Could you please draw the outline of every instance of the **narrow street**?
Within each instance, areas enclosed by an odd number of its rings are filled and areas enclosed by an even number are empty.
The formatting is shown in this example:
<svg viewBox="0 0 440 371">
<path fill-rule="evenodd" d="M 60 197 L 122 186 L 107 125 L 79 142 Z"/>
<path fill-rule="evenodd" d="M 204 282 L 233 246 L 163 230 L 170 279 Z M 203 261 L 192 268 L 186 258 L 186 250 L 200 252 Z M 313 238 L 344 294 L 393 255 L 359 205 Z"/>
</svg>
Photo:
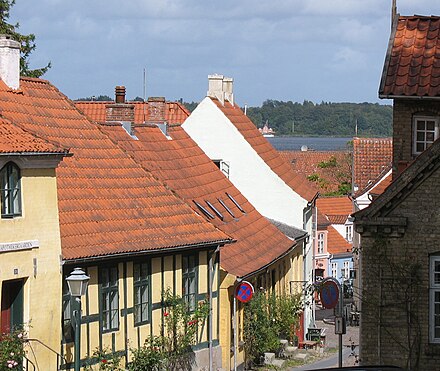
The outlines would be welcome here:
<svg viewBox="0 0 440 371">
<path fill-rule="evenodd" d="M 301 371 L 312 370 L 318 368 L 325 368 L 336 367 L 338 366 L 339 352 L 338 350 L 339 336 L 334 333 L 334 325 L 327 324 L 320 320 L 316 321 L 317 327 L 325 329 L 326 337 L 326 353 L 328 356 L 318 359 L 312 363 L 309 363 L 305 365 L 289 368 L 289 370 Z M 347 333 L 343 337 L 343 366 L 355 366 L 357 358 L 359 345 L 359 327 L 355 326 L 351 327 L 347 325 Z M 327 350 L 334 350 L 331 353 Z"/>
</svg>

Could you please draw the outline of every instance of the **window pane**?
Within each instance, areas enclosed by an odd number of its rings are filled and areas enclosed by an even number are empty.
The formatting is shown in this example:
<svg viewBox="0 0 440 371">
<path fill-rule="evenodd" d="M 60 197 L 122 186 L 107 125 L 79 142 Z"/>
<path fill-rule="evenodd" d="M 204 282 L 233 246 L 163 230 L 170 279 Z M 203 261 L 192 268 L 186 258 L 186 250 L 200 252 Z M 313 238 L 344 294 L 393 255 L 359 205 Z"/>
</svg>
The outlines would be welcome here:
<svg viewBox="0 0 440 371">
<path fill-rule="evenodd" d="M 430 142 L 433 142 L 434 140 L 434 132 L 427 132 L 426 135 L 426 140 Z"/>
<path fill-rule="evenodd" d="M 423 152 L 425 148 L 424 143 L 417 143 L 416 147 L 416 151 L 419 152 Z"/>
<path fill-rule="evenodd" d="M 426 124 L 427 130 L 432 131 L 436 130 L 435 129 L 435 121 L 430 121 L 432 120 L 426 122 Z"/>
<path fill-rule="evenodd" d="M 417 120 L 417 130 L 421 130 L 424 131 L 425 129 L 425 121 Z"/>
<path fill-rule="evenodd" d="M 425 139 L 425 132 L 417 132 L 417 133 L 416 137 L 418 142 L 423 142 Z"/>
</svg>

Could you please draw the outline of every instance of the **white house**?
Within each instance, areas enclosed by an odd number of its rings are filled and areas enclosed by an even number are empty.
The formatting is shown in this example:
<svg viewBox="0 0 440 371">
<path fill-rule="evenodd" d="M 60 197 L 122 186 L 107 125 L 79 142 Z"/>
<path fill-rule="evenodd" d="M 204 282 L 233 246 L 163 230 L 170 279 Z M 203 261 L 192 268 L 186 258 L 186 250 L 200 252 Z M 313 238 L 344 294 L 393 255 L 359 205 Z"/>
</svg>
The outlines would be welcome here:
<svg viewBox="0 0 440 371">
<path fill-rule="evenodd" d="M 314 205 L 317 193 L 305 178 L 295 173 L 287 162 L 281 158 L 279 154 L 263 136 L 256 127 L 234 101 L 233 86 L 233 79 L 218 75 L 208 75 L 209 84 L 207 96 L 183 123 L 183 128 L 202 149 L 228 176 L 231 181 L 239 190 L 255 207 L 261 214 L 270 219 L 307 231 L 311 237 L 305 244 L 301 253 L 303 257 L 303 266 L 297 268 L 297 272 L 302 272 L 301 276 L 291 276 L 292 287 L 298 288 L 313 280 L 313 241 L 312 220 Z M 306 328 L 314 324 L 313 314 L 306 309 L 304 323 Z"/>
</svg>

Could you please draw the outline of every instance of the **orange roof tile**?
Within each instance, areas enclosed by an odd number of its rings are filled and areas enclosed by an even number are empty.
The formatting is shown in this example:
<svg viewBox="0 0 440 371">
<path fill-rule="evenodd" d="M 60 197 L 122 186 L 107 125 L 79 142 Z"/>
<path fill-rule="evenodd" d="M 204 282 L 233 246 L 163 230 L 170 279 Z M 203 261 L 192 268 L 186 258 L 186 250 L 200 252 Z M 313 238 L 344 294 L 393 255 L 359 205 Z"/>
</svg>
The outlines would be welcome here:
<svg viewBox="0 0 440 371">
<path fill-rule="evenodd" d="M 0 153 L 5 154 L 21 154 L 25 153 L 30 154 L 60 154 L 65 155 L 69 152 L 67 149 L 63 149 L 45 140 L 39 138 L 12 124 L 10 121 L 0 118 Z"/>
<path fill-rule="evenodd" d="M 279 154 L 259 131 L 246 115 L 242 111 L 238 105 L 233 105 L 227 101 L 224 102 L 224 105 L 216 99 L 210 98 L 230 121 L 238 130 L 263 160 L 288 186 L 302 197 L 309 201 L 313 199 L 317 193 L 315 188 L 311 186 L 309 181 L 302 175 L 294 172 L 291 167 Z"/>
<path fill-rule="evenodd" d="M 440 97 L 440 17 L 436 16 L 420 16 L 400 16 L 394 26 L 387 52 L 379 93 L 380 98 L 404 96 L 409 97 Z"/>
<path fill-rule="evenodd" d="M 377 181 L 380 174 L 390 166 L 392 161 L 392 138 L 354 138 L 353 143 L 354 180 L 354 182 L 358 188 L 357 195 L 363 192 L 365 188 Z"/>
<path fill-rule="evenodd" d="M 344 224 L 348 217 L 353 211 L 353 207 L 352 202 L 349 197 L 345 196 L 340 197 L 327 197 L 323 198 L 321 197 L 317 199 L 317 207 L 319 212 L 325 215 L 329 219 L 332 224 Z"/>
<path fill-rule="evenodd" d="M 328 230 L 327 241 L 327 251 L 331 254 L 351 253 L 352 251 L 352 245 L 348 242 L 341 236 L 339 232 L 337 232 L 335 228 L 331 226 L 329 226 L 327 230 Z"/>
<path fill-rule="evenodd" d="M 112 101 L 74 101 L 75 106 L 83 112 L 88 117 L 93 121 L 102 122 L 106 122 L 106 105 L 115 103 Z M 189 112 L 183 104 L 176 102 L 166 102 L 165 119 L 170 124 L 182 124 L 190 114 Z M 134 122 L 138 124 L 143 123 L 149 120 L 148 106 L 148 102 L 130 101 L 125 102 L 134 106 Z"/>
<path fill-rule="evenodd" d="M 199 216 L 185 203 L 136 163 L 93 124 L 81 114 L 71 102 L 53 86 L 45 80 L 29 78 L 22 78 L 20 82 L 20 91 L 15 92 L 8 89 L 4 84 L 0 84 L 0 109 L 2 117 L 29 132 L 64 147 L 72 149 L 74 156 L 65 159 L 57 169 L 57 176 L 62 252 L 65 259 L 75 259 L 133 252 L 143 252 L 148 250 L 222 243 L 230 238 Z"/>
<path fill-rule="evenodd" d="M 344 180 L 351 182 L 351 153 L 344 151 L 279 151 L 281 157 L 290 164 L 294 172 L 301 174 L 310 182 L 311 187 L 315 187 L 322 194 L 337 192 L 341 181 Z M 322 164 L 330 162 L 334 158 L 335 160 L 335 166 L 324 167 Z M 319 177 L 319 181 L 314 181 L 309 178 L 315 174 Z"/>
<path fill-rule="evenodd" d="M 248 275 L 266 266 L 290 250 L 297 243 L 289 239 L 258 212 L 188 135 L 181 126 L 177 125 L 169 127 L 167 135 L 173 139 L 168 139 L 159 128 L 153 125 L 135 125 L 133 133 L 138 140 L 129 135 L 121 125 L 109 123 L 101 125 L 102 130 L 146 169 L 152 173 L 187 202 L 193 209 L 223 232 L 234 238 L 237 242 L 222 248 L 220 260 L 222 267 L 228 272 L 240 277 Z M 213 216 L 211 218 L 200 209 L 195 202 L 199 204 Z M 230 195 L 240 205 L 241 209 L 226 194 Z"/>
</svg>

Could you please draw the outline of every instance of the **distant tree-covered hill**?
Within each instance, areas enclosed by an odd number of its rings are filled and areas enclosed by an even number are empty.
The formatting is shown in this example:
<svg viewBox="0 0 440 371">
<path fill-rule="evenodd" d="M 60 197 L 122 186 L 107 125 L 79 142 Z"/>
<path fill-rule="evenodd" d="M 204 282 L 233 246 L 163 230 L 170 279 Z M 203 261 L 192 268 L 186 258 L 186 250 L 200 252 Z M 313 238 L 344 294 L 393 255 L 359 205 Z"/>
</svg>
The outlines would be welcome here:
<svg viewBox="0 0 440 371">
<path fill-rule="evenodd" d="M 261 107 L 247 107 L 247 114 L 257 127 L 262 127 L 267 120 L 269 126 L 274 129 L 277 135 L 294 135 L 301 136 L 305 135 L 340 136 L 354 136 L 356 124 L 359 136 L 391 136 L 392 130 L 392 105 L 380 105 L 376 103 L 332 103 L 324 102 L 317 104 L 307 100 L 302 103 L 286 102 L 274 100 L 266 100 Z M 191 112 L 196 106 L 196 102 L 184 103 Z"/>
</svg>

